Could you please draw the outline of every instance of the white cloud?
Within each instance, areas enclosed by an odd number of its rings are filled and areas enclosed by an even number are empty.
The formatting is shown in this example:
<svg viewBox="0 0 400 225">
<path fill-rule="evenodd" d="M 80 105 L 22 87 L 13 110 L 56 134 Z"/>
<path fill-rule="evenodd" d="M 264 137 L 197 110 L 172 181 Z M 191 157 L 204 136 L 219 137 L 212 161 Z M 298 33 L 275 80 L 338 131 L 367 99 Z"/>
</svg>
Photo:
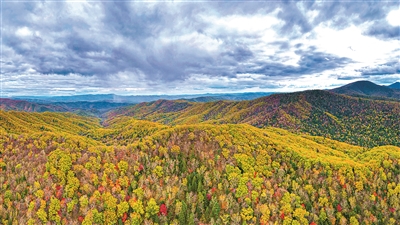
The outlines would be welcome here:
<svg viewBox="0 0 400 225">
<path fill-rule="evenodd" d="M 215 34 L 224 33 L 238 33 L 243 35 L 247 35 L 262 34 L 268 30 L 273 31 L 274 26 L 284 25 L 284 22 L 278 19 L 275 15 L 279 12 L 279 8 L 272 13 L 266 15 L 258 14 L 250 16 L 236 15 L 231 15 L 223 17 L 211 16 L 204 16 L 203 19 L 212 25 L 211 32 Z"/>
<path fill-rule="evenodd" d="M 33 32 L 27 27 L 24 27 L 17 29 L 15 33 L 17 36 L 22 37 L 32 36 Z"/>
<path fill-rule="evenodd" d="M 400 9 L 396 9 L 398 10 L 393 10 L 389 12 L 386 18 L 390 25 L 391 24 L 393 26 L 400 26 Z"/>
<path fill-rule="evenodd" d="M 369 36 L 363 35 L 365 28 L 368 24 L 363 25 L 365 26 L 349 26 L 347 29 L 337 30 L 325 25 L 321 25 L 315 28 L 314 30 L 316 37 L 315 39 L 303 40 L 310 45 L 314 45 L 321 51 L 343 57 L 349 58 L 356 62 L 362 63 L 364 65 L 372 65 L 386 62 L 394 57 L 393 53 L 393 49 L 400 47 L 398 40 L 382 40 Z"/>
<path fill-rule="evenodd" d="M 190 32 L 192 33 L 183 34 L 179 36 L 173 36 L 173 37 L 165 35 L 165 36 L 160 37 L 160 45 L 163 46 L 168 45 L 172 45 L 176 44 L 177 46 L 175 47 L 180 48 L 184 47 L 186 49 L 188 48 L 200 50 L 205 50 L 208 52 L 214 52 L 218 51 L 222 43 L 222 41 L 218 39 L 214 38 L 211 37 L 201 33 L 195 32 Z"/>
<path fill-rule="evenodd" d="M 17 92 L 17 94 L 13 93 L 13 95 L 30 94 L 37 95 L 50 94 L 55 95 L 76 94 L 80 91 L 84 91 L 86 88 L 95 87 L 100 87 L 100 81 L 95 77 L 87 77 L 81 76 L 77 74 L 71 74 L 67 76 L 63 75 L 53 74 L 44 75 L 33 71 L 29 68 L 27 73 L 13 74 L 5 74 L 2 81 L 3 87 L 3 91 L 7 93 L 11 93 L 15 90 L 24 90 L 24 92 Z"/>
</svg>

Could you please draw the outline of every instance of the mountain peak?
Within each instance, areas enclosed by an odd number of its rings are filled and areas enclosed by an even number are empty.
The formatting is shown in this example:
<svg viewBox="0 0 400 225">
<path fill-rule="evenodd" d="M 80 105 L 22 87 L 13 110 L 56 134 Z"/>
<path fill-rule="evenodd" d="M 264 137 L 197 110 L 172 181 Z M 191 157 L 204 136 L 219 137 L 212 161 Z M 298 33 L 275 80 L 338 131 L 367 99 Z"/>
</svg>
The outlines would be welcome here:
<svg viewBox="0 0 400 225">
<path fill-rule="evenodd" d="M 396 82 L 388 86 L 389 88 L 396 89 L 400 89 L 400 82 Z"/>
<path fill-rule="evenodd" d="M 332 89 L 331 91 L 335 93 L 356 96 L 371 96 L 375 97 L 394 98 L 400 99 L 400 92 L 386 86 L 384 86 L 378 85 L 370 81 L 369 81 L 363 80 L 365 81 L 357 81 L 343 86 L 338 88 Z"/>
<path fill-rule="evenodd" d="M 357 87 L 366 88 L 375 87 L 373 88 L 381 87 L 381 86 L 370 81 L 366 80 L 361 80 L 363 81 L 359 81 L 353 82 L 343 86 L 344 87 Z"/>
</svg>

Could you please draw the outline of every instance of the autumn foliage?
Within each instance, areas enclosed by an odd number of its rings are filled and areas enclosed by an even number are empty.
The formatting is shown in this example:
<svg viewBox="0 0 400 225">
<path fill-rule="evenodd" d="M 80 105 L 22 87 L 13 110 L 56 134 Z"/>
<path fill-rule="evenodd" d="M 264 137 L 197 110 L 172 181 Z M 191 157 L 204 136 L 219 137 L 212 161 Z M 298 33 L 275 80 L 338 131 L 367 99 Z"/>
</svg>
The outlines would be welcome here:
<svg viewBox="0 0 400 225">
<path fill-rule="evenodd" d="M 296 134 L 280 128 L 266 126 L 258 128 L 249 124 L 220 124 L 198 123 L 175 125 L 164 125 L 154 122 L 137 120 L 127 116 L 119 116 L 108 119 L 101 125 L 99 119 L 64 113 L 29 113 L 0 111 L 0 224 L 313 224 L 396 224 L 400 219 L 400 148 L 395 146 L 360 147 L 324 137 Z M 187 106 L 183 104 L 175 107 L 177 112 Z M 218 117 L 211 110 L 208 117 Z"/>
</svg>

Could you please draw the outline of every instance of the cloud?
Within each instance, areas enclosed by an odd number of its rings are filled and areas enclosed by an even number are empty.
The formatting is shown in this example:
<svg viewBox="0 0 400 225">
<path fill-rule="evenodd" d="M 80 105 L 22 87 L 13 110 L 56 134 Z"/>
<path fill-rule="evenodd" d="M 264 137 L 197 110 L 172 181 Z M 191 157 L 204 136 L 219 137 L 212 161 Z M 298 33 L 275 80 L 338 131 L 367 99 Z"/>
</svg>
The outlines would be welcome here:
<svg viewBox="0 0 400 225">
<path fill-rule="evenodd" d="M 389 25 L 387 21 L 383 21 L 381 22 L 374 22 L 373 25 L 370 26 L 366 32 L 367 35 L 374 36 L 381 39 L 392 39 L 399 40 L 400 34 L 400 25 L 394 26 Z"/>
<path fill-rule="evenodd" d="M 247 72 L 266 74 L 270 76 L 275 76 L 282 77 L 289 76 L 294 78 L 303 75 L 319 73 L 327 70 L 331 70 L 345 65 L 346 64 L 351 62 L 351 59 L 343 57 L 337 57 L 337 56 L 321 52 L 317 52 L 313 50 L 307 51 L 302 51 L 300 50 L 295 53 L 300 56 L 300 59 L 295 66 L 285 65 L 281 63 L 273 62 L 268 63 L 260 62 L 256 67 L 257 69 L 249 71 L 244 71 Z"/>
<path fill-rule="evenodd" d="M 400 9 L 396 9 L 398 10 L 393 10 L 388 13 L 386 18 L 389 24 L 393 26 L 400 26 Z"/>
<path fill-rule="evenodd" d="M 20 37 L 24 37 L 31 36 L 32 34 L 32 32 L 28 29 L 30 28 L 24 27 L 17 29 L 16 33 L 15 34 Z"/>
<path fill-rule="evenodd" d="M 399 26 L 395 23 L 398 7 L 395 3 L 313 2 L 268 2 L 268 4 L 256 2 L 213 2 L 209 4 L 184 2 L 51 2 L 4 2 L 2 11 L 3 17 L 3 63 L 3 92 L 14 93 L 62 93 L 98 92 L 111 92 L 138 91 L 142 94 L 203 91 L 275 90 L 294 90 L 298 88 L 317 87 L 318 82 L 342 83 L 344 79 L 352 80 L 368 76 L 389 76 L 393 79 L 399 74 L 398 65 L 393 59 L 400 57 Z"/>
<path fill-rule="evenodd" d="M 284 34 L 289 35 L 290 38 L 296 38 L 302 35 L 302 34 L 310 32 L 313 28 L 310 22 L 307 18 L 307 13 L 302 12 L 302 9 L 296 4 L 290 3 L 286 3 L 283 8 L 278 14 L 278 18 L 279 18 L 284 21 L 285 21 L 285 23 L 280 29 L 280 33 Z"/>
<path fill-rule="evenodd" d="M 400 74 L 400 62 L 398 61 L 391 61 L 393 62 L 389 62 L 379 65 L 372 66 L 366 67 L 364 67 L 358 70 L 363 75 L 379 75 L 396 74 Z"/>
</svg>

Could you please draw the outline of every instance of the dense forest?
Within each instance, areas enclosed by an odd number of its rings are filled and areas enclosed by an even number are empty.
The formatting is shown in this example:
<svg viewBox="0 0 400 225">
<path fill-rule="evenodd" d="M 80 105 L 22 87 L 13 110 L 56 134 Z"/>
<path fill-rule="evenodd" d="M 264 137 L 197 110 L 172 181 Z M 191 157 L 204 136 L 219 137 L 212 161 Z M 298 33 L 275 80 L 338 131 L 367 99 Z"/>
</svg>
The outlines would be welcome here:
<svg viewBox="0 0 400 225">
<path fill-rule="evenodd" d="M 110 117 L 121 115 L 131 116 L 135 118 L 149 120 L 166 124 L 185 124 L 208 123 L 213 124 L 246 123 L 260 128 L 273 126 L 285 129 L 298 134 L 305 134 L 322 136 L 351 144 L 368 147 L 374 147 L 384 145 L 394 145 L 400 147 L 400 102 L 376 100 L 365 98 L 353 97 L 320 90 L 313 90 L 301 92 L 282 94 L 277 94 L 249 101 L 222 101 L 203 103 L 198 103 L 183 101 L 173 101 L 161 100 L 149 103 L 142 103 L 134 106 L 117 109 L 108 113 Z"/>
<path fill-rule="evenodd" d="M 205 109 L 203 103 L 197 103 L 160 101 L 135 108 L 134 117 L 148 118 L 162 123 L 135 119 L 129 116 L 111 114 L 110 118 L 102 122 L 97 118 L 80 116 L 69 113 L 54 113 L 0 112 L 0 224 L 353 224 L 397 224 L 400 219 L 400 154 L 398 130 L 398 104 L 350 98 L 337 99 L 343 107 L 336 108 L 334 98 L 327 102 L 324 96 L 288 95 L 284 97 L 271 96 L 268 103 L 262 98 L 255 101 L 205 103 L 209 108 Z M 275 120 L 290 124 L 299 131 L 315 129 L 315 132 L 292 132 L 268 125 Z M 333 130 L 340 128 L 345 135 L 343 141 L 362 143 L 368 135 L 373 139 L 362 147 L 327 138 L 340 139 Z M 385 141 L 365 132 L 377 132 L 383 126 L 388 134 Z M 288 102 L 269 115 L 268 108 L 277 103 Z M 320 107 L 308 104 L 312 96 Z M 398 146 L 383 145 L 377 144 L 386 141 Z M 148 108 L 155 108 L 158 113 L 148 113 Z M 318 122 L 324 122 L 323 126 L 317 126 Z M 358 110 L 353 112 L 345 106 Z M 317 121 L 306 125 L 306 121 Z"/>
</svg>

